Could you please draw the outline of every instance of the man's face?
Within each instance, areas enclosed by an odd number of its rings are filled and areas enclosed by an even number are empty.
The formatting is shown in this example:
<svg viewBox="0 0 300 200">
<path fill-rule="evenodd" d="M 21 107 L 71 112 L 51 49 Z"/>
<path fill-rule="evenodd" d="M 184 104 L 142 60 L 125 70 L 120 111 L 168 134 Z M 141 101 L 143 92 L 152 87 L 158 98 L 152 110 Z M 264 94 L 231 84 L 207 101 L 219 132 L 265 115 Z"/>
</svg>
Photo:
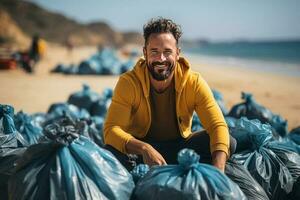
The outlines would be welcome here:
<svg viewBox="0 0 300 200">
<path fill-rule="evenodd" d="M 153 78 L 158 81 L 162 81 L 167 79 L 171 75 L 174 70 L 176 62 L 179 58 L 179 53 L 180 51 L 176 44 L 176 40 L 172 34 L 170 33 L 158 33 L 156 34 L 151 34 L 146 45 L 143 50 L 145 59 L 146 59 L 147 67 Z"/>
</svg>

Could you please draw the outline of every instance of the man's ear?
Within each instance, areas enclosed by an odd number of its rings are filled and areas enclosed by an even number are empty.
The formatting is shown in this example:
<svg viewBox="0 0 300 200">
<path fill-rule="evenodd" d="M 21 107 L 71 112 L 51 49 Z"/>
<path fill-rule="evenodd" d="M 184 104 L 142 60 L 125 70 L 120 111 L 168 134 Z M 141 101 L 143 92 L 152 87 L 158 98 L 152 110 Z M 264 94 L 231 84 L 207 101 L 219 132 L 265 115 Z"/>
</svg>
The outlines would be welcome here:
<svg viewBox="0 0 300 200">
<path fill-rule="evenodd" d="M 181 48 L 179 46 L 176 51 L 176 60 L 178 61 L 180 56 L 181 50 Z"/>
</svg>

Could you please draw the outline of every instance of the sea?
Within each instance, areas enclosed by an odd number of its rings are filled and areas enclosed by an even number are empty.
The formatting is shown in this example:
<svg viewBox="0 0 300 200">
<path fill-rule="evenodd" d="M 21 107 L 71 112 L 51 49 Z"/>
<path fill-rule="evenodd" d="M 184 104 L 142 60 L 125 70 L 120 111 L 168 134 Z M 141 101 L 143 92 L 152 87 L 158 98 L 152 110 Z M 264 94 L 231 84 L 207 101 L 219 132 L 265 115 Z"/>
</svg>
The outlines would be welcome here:
<svg viewBox="0 0 300 200">
<path fill-rule="evenodd" d="M 182 51 L 192 56 L 197 56 L 203 63 L 228 66 L 235 66 L 277 74 L 300 77 L 300 40 L 293 41 L 250 41 L 228 42 L 201 42 L 190 45 L 183 45 Z"/>
</svg>

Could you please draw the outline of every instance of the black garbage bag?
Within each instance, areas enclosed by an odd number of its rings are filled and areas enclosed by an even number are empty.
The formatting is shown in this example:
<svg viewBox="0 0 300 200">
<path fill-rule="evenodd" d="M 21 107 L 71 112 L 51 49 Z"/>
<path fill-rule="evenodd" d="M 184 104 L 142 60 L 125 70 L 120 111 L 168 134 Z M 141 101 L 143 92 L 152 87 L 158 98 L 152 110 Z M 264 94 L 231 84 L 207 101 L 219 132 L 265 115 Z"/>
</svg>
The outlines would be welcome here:
<svg viewBox="0 0 300 200">
<path fill-rule="evenodd" d="M 103 133 L 102 129 L 98 129 L 96 124 L 93 119 L 84 119 L 86 120 L 81 120 L 80 123 L 82 124 L 80 128 L 82 131 L 81 130 L 82 135 L 86 136 L 87 137 L 92 141 L 96 143 L 99 147 L 104 147 Z M 103 120 L 102 122 L 102 127 L 103 125 Z"/>
<path fill-rule="evenodd" d="M 104 118 L 95 116 L 93 116 L 90 118 L 92 121 L 92 123 L 94 123 L 97 130 L 101 132 L 103 136 L 103 130 Z"/>
<path fill-rule="evenodd" d="M 74 74 L 78 74 L 78 67 L 73 64 L 69 65 L 59 64 L 57 66 L 53 68 L 50 72 L 53 73 L 62 73 L 67 75 Z"/>
<path fill-rule="evenodd" d="M 178 165 L 153 166 L 150 170 L 144 177 L 140 179 L 136 185 L 133 195 L 133 199 L 146 199 L 150 200 L 169 199 L 175 200 L 180 199 L 187 199 L 191 200 L 196 199 L 210 200 L 219 199 L 247 199 L 238 186 L 219 170 L 211 165 L 198 163 L 200 156 L 196 154 L 193 150 L 183 149 L 178 154 Z"/>
<path fill-rule="evenodd" d="M 55 119 L 63 116 L 66 114 L 72 118 L 73 120 L 80 119 L 88 119 L 90 116 L 89 112 L 87 110 L 78 108 L 76 106 L 66 103 L 55 103 L 50 106 L 47 112 L 49 115 L 47 116 L 47 120 L 48 121 L 44 122 L 44 126 L 48 124 L 49 124 L 49 120 L 51 122 Z"/>
<path fill-rule="evenodd" d="M 235 152 L 238 153 L 245 150 L 254 149 L 261 143 L 255 144 L 256 141 L 261 141 L 257 140 L 252 140 L 252 135 L 262 135 L 262 137 L 268 139 L 266 140 L 270 140 L 273 139 L 272 132 L 272 128 L 270 125 L 266 124 L 262 124 L 259 120 L 255 119 L 254 120 L 250 120 L 244 117 L 237 119 L 229 117 L 225 117 L 226 121 L 229 128 L 230 135 L 236 139 L 237 143 L 236 150 Z"/>
<path fill-rule="evenodd" d="M 76 106 L 81 109 L 85 109 L 89 112 L 91 112 L 91 108 L 92 104 L 96 102 L 100 99 L 100 95 L 97 93 L 92 91 L 88 85 L 84 84 L 83 86 L 83 90 L 78 92 L 76 92 L 70 95 L 68 99 L 68 103 Z"/>
<path fill-rule="evenodd" d="M 93 74 L 100 74 L 101 72 L 101 63 L 95 59 L 90 58 L 90 59 L 85 60 L 80 63 L 78 67 L 78 74 L 86 75 Z"/>
<path fill-rule="evenodd" d="M 99 146 L 102 147 L 104 147 L 105 143 L 104 145 L 103 133 L 102 130 L 98 130 L 96 127 L 96 124 L 92 122 L 93 123 L 88 124 L 88 130 L 89 138 Z"/>
<path fill-rule="evenodd" d="M 3 134 L 10 134 L 14 132 L 15 132 L 15 127 L 13 119 L 14 113 L 14 109 L 13 107 L 8 105 L 4 105 L 0 104 L 0 115 L 1 125 L 0 130 L 2 133 Z"/>
<path fill-rule="evenodd" d="M 28 115 L 26 114 L 22 111 L 20 111 L 14 116 L 14 120 L 16 128 L 22 135 L 29 145 L 38 143 L 38 139 L 42 136 L 42 128 L 35 126 L 30 122 L 32 122 L 32 118 Z"/>
<path fill-rule="evenodd" d="M 8 199 L 7 184 L 10 175 L 14 172 L 16 160 L 22 156 L 28 145 L 26 141 L 22 136 L 16 129 L 13 119 L 14 111 L 13 107 L 6 105 L 0 105 L 0 199 Z"/>
<path fill-rule="evenodd" d="M 106 150 L 99 147 L 78 131 L 76 123 L 68 118 L 65 118 L 58 122 L 47 126 L 44 130 L 44 136 L 41 138 L 40 143 L 30 146 L 22 158 L 18 160 L 16 172 L 10 179 L 8 189 L 10 199 L 105 199 L 129 199 L 132 191 L 134 187 L 134 183 L 130 174 L 111 153 Z"/>
<path fill-rule="evenodd" d="M 299 145 L 300 145 L 300 126 L 298 127 L 297 127 L 291 130 L 289 134 L 288 135 L 289 138 L 294 142 Z"/>
<path fill-rule="evenodd" d="M 50 71 L 53 73 L 62 73 L 66 70 L 67 66 L 64 65 L 60 63 L 61 64 L 56 65 L 56 67 L 55 67 Z"/>
<path fill-rule="evenodd" d="M 281 116 L 273 114 L 270 110 L 255 102 L 254 97 L 253 99 L 252 94 L 242 92 L 242 99 L 246 100 L 244 102 L 236 105 L 232 107 L 228 114 L 229 117 L 239 118 L 243 116 L 248 118 L 249 119 L 257 119 L 261 121 L 263 123 L 268 123 L 276 130 L 277 134 L 278 134 L 283 137 L 287 134 L 287 121 L 282 118 Z"/>
<path fill-rule="evenodd" d="M 130 172 L 132 175 L 134 182 L 136 183 L 142 178 L 143 178 L 150 169 L 148 165 L 146 164 L 140 164 L 136 166 L 135 166 L 131 172 Z"/>
<path fill-rule="evenodd" d="M 227 115 L 228 111 L 228 109 L 226 107 L 223 97 L 222 93 L 221 93 L 218 91 L 214 89 L 212 90 L 213 94 L 213 95 L 223 114 L 223 115 Z"/>
<path fill-rule="evenodd" d="M 98 101 L 93 103 L 91 107 L 91 115 L 94 116 L 105 117 L 108 109 L 107 102 L 107 100 L 103 99 L 99 99 Z"/>
<path fill-rule="evenodd" d="M 110 105 L 113 93 L 112 89 L 110 88 L 105 88 L 100 96 L 100 99 L 92 104 L 90 113 L 91 113 L 92 116 L 96 116 L 105 118 L 107 111 Z"/>
<path fill-rule="evenodd" d="M 300 199 L 300 193 L 299 195 L 300 191 L 299 193 L 300 189 L 299 190 L 300 186 L 300 179 L 298 176 L 298 178 L 294 184 L 294 186 L 292 192 L 288 195 L 288 199 L 291 200 Z"/>
<path fill-rule="evenodd" d="M 261 187 L 251 175 L 247 169 L 242 165 L 235 163 L 234 162 L 229 160 L 226 164 L 225 169 L 225 174 L 234 182 L 238 185 L 245 195 L 249 200 L 267 200 L 269 199 L 263 188 Z"/>
<path fill-rule="evenodd" d="M 250 173 L 253 177 L 264 189 L 266 193 L 270 199 L 287 199 L 287 195 L 292 191 L 293 185 L 293 178 L 289 170 L 276 153 L 269 148 L 268 145 L 271 141 L 274 141 L 271 131 L 262 131 L 268 129 L 260 129 L 258 125 L 259 121 L 255 120 L 245 120 L 241 122 L 243 122 L 245 127 L 255 127 L 252 129 L 247 129 L 249 137 L 251 142 L 248 150 L 245 150 L 239 153 L 233 154 L 231 158 L 234 162 L 244 165 L 248 169 Z M 254 122 L 255 126 L 250 125 Z M 241 129 L 244 126 L 240 126 Z M 261 131 L 258 134 L 257 131 Z"/>
<path fill-rule="evenodd" d="M 287 168 L 292 176 L 294 181 L 292 192 L 288 195 L 289 199 L 300 199 L 300 156 L 297 151 L 296 153 L 293 148 L 293 147 L 287 145 L 286 142 L 278 141 L 273 141 L 269 143 L 268 142 L 267 147 L 270 149 L 275 153 Z"/>
<path fill-rule="evenodd" d="M 95 143 L 100 147 L 103 147 L 104 145 L 103 134 L 103 129 L 102 131 L 104 120 L 104 119 L 100 117 L 93 117 L 86 119 L 79 119 L 77 118 L 73 119 L 70 115 L 66 114 L 63 114 L 63 115 L 53 119 L 50 124 L 56 123 L 67 118 L 74 121 L 76 125 L 76 130 L 84 136 L 89 138 L 89 139 Z"/>
<path fill-rule="evenodd" d="M 27 147 L 28 145 L 27 141 L 23 138 L 23 137 L 16 129 L 15 124 L 13 119 L 14 113 L 14 108 L 8 105 L 1 105 L 0 103 L 0 148 L 2 149 L 6 148 L 10 148 Z"/>
</svg>

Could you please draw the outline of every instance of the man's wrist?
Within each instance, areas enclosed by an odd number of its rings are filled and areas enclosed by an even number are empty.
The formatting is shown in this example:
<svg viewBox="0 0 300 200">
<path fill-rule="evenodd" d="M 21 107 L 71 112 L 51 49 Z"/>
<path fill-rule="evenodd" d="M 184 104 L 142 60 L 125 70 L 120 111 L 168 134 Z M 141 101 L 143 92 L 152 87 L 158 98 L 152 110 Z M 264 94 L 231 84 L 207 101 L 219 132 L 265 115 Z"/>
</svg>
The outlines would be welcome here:
<svg viewBox="0 0 300 200">
<path fill-rule="evenodd" d="M 224 172 L 225 168 L 226 161 L 227 159 L 227 155 L 224 151 L 218 150 L 212 153 L 212 164 L 223 172 Z"/>
<path fill-rule="evenodd" d="M 131 138 L 133 139 L 130 139 L 126 145 L 126 149 L 128 153 L 136 154 L 141 155 L 148 149 L 149 144 L 146 143 L 142 141 L 135 138 Z"/>
</svg>

